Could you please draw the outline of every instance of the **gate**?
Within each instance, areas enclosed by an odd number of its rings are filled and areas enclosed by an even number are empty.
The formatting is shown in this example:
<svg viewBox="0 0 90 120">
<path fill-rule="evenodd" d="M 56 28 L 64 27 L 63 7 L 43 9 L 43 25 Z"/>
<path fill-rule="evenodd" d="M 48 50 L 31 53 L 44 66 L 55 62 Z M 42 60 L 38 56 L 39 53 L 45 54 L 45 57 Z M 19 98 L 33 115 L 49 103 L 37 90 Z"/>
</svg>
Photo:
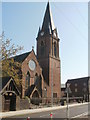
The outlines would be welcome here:
<svg viewBox="0 0 90 120">
<path fill-rule="evenodd" d="M 12 93 L 8 93 L 4 95 L 5 100 L 4 103 L 4 111 L 15 111 L 16 109 L 16 95 Z"/>
</svg>

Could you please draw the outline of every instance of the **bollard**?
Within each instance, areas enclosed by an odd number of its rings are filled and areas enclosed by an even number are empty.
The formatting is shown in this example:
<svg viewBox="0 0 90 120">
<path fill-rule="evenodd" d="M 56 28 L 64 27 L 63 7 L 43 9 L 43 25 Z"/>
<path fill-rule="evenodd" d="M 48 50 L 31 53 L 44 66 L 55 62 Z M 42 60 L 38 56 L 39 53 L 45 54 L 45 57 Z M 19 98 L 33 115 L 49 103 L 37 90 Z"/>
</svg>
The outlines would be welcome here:
<svg viewBox="0 0 90 120">
<path fill-rule="evenodd" d="M 52 119 L 53 118 L 53 114 L 51 112 L 50 114 L 50 118 Z"/>
<path fill-rule="evenodd" d="M 28 117 L 27 120 L 30 120 L 30 117 Z"/>
</svg>

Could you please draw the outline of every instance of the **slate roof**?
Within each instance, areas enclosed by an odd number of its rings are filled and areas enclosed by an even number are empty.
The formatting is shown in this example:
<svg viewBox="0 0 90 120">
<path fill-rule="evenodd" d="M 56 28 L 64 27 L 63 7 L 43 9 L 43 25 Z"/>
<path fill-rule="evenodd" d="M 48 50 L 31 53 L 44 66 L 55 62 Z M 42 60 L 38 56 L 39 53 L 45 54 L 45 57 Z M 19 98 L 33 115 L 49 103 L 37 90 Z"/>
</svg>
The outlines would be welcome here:
<svg viewBox="0 0 90 120">
<path fill-rule="evenodd" d="M 14 80 L 10 77 L 0 77 L 0 88 L 1 94 L 2 92 L 5 87 L 6 86 L 12 81 L 15 87 L 14 87 L 18 94 L 20 95 L 21 94 L 20 91 L 17 86 Z"/>
<path fill-rule="evenodd" d="M 88 80 L 90 78 L 88 77 L 81 77 L 81 78 L 69 79 L 67 80 L 69 81 L 73 81 L 84 80 Z"/>
<path fill-rule="evenodd" d="M 15 61 L 19 62 L 23 62 L 27 56 L 31 53 L 31 52 L 32 51 L 28 52 L 18 55 L 14 57 L 13 57 Z"/>
<path fill-rule="evenodd" d="M 51 13 L 49 2 L 48 3 L 46 9 L 46 10 L 43 22 L 42 27 L 42 31 L 45 31 L 47 33 L 52 33 L 55 28 L 52 16 L 52 11 Z"/>
</svg>

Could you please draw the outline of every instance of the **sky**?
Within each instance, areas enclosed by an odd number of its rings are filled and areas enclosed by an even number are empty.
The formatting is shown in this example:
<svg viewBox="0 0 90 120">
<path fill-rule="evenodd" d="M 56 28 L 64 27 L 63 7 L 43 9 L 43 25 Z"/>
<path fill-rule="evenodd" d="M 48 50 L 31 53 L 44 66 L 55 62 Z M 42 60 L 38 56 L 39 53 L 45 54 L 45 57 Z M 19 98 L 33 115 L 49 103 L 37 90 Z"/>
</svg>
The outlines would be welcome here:
<svg viewBox="0 0 90 120">
<path fill-rule="evenodd" d="M 59 48 L 61 64 L 61 83 L 65 83 L 68 79 L 72 79 L 77 78 L 84 77 L 88 76 L 88 3 L 86 2 L 50 2 L 50 5 L 52 13 L 53 19 L 55 26 L 57 29 L 60 40 Z M 14 43 L 16 45 L 24 46 L 24 49 L 19 54 L 27 52 L 32 50 L 32 46 L 34 46 L 35 54 L 36 52 L 36 39 L 39 27 L 40 26 L 41 28 L 42 24 L 44 15 L 47 3 L 48 2 L 3 2 L 2 5 L 2 29 L 5 33 L 5 37 L 11 39 L 12 39 L 12 43 Z"/>
</svg>

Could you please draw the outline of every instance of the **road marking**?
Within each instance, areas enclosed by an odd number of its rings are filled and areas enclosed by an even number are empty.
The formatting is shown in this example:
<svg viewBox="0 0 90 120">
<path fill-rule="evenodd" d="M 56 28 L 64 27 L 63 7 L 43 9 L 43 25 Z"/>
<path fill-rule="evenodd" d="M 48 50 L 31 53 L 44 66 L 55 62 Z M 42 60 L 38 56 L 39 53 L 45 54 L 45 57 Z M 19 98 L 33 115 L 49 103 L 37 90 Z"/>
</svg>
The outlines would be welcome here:
<svg viewBox="0 0 90 120">
<path fill-rule="evenodd" d="M 83 116 L 88 114 L 88 112 L 84 112 L 86 113 L 83 113 L 73 117 L 71 118 L 75 118 Z"/>
<path fill-rule="evenodd" d="M 46 115 L 41 115 L 40 117 L 50 116 L 50 114 L 44 114 Z M 52 115 L 55 115 L 57 113 L 52 112 Z"/>
<path fill-rule="evenodd" d="M 50 114 L 45 114 L 47 115 L 41 115 L 40 117 L 50 116 Z"/>
</svg>

